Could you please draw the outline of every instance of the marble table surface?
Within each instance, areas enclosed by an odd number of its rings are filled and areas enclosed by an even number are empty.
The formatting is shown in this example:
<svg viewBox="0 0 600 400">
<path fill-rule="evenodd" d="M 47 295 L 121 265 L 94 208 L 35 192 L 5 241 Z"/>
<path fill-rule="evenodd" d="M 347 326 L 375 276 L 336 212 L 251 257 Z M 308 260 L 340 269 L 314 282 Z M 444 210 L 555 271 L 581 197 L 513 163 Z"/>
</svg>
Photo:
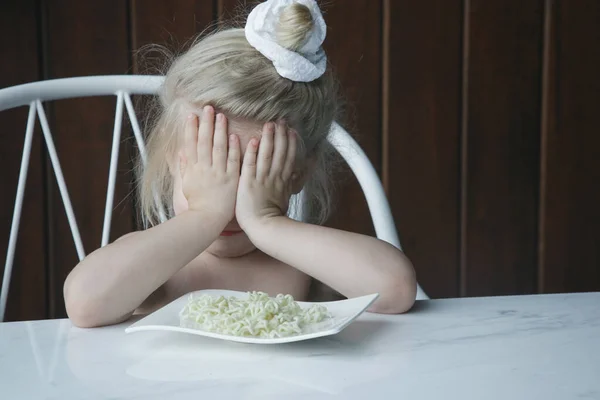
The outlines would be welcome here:
<svg viewBox="0 0 600 400">
<path fill-rule="evenodd" d="M 78 329 L 67 320 L 56 320 L 0 324 L 0 398 L 5 399 L 292 399 L 511 399 L 600 399 L 600 293 L 433 300 L 417 302 L 412 313 L 394 316 L 364 314 L 337 336 L 283 345 L 250 345 L 227 342 L 174 332 L 144 332 L 125 334 L 124 330 L 131 322 L 106 328 Z"/>
</svg>

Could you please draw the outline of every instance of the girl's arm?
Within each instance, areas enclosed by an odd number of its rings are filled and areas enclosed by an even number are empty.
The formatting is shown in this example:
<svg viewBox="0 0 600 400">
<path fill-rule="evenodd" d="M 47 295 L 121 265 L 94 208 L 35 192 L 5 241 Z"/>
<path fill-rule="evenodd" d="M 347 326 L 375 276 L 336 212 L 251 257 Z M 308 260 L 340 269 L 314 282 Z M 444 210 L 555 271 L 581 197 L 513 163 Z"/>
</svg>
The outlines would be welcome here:
<svg viewBox="0 0 600 400">
<path fill-rule="evenodd" d="M 181 155 L 179 175 L 175 177 L 187 201 L 187 210 L 170 220 L 148 230 L 128 235 L 113 243 L 90 254 L 73 269 L 65 281 L 64 294 L 67 312 L 74 324 L 83 327 L 91 327 L 117 323 L 125 320 L 153 293 L 165 283 L 177 272 L 203 252 L 219 235 L 234 215 L 235 197 L 239 180 L 240 157 L 239 138 L 234 135 L 227 137 L 227 122 L 224 116 L 219 115 L 215 124 L 213 108 L 208 106 L 204 109 L 200 125 L 197 116 L 191 114 L 186 121 L 184 150 L 186 155 Z"/>
<path fill-rule="evenodd" d="M 296 135 L 281 123 L 265 125 L 259 144 L 256 140 L 251 140 L 245 153 L 236 208 L 236 215 L 240 225 L 259 249 L 273 257 L 323 282 L 347 297 L 353 297 L 377 292 L 381 295 L 369 311 L 384 313 L 400 313 L 411 309 L 416 297 L 416 277 L 412 265 L 402 252 L 391 245 L 376 238 L 319 226 L 310 225 L 294 221 L 284 216 L 291 193 L 297 191 L 297 177 L 303 175 L 295 173 Z"/>
<path fill-rule="evenodd" d="M 64 284 L 64 294 L 67 313 L 74 324 L 81 327 L 93 327 L 118 323 L 128 319 L 139 306 L 155 291 L 177 272 L 194 259 L 216 239 L 227 223 L 216 214 L 197 211 L 187 211 L 172 219 L 145 231 L 137 232 L 121 239 L 90 254 L 71 271 Z"/>
<path fill-rule="evenodd" d="M 330 228 L 298 222 L 284 216 L 267 218 L 251 227 L 247 232 L 251 240 L 260 250 L 281 261 L 307 274 L 329 286 L 343 295 L 350 298 L 377 292 L 381 295 L 369 311 L 380 313 L 400 313 L 408 311 L 414 303 L 416 295 L 416 277 L 412 264 L 404 254 L 393 246 L 376 238 Z"/>
</svg>

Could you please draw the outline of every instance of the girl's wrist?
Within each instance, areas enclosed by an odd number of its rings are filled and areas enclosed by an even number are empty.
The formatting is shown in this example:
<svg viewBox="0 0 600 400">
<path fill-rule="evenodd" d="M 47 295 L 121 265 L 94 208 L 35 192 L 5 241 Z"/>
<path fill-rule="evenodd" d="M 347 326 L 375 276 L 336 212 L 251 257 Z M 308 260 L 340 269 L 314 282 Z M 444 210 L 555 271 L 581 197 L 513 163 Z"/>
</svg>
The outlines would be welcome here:
<svg viewBox="0 0 600 400">
<path fill-rule="evenodd" d="M 214 232 L 216 238 L 223 230 L 229 222 L 229 219 L 222 213 L 215 212 L 211 210 L 188 210 L 179 215 L 182 217 L 195 221 L 198 228 L 206 232 Z"/>
<path fill-rule="evenodd" d="M 271 241 L 270 238 L 277 229 L 277 225 L 290 220 L 287 216 L 281 215 L 274 216 L 267 216 L 256 218 L 249 222 L 243 228 L 248 237 L 257 248 L 261 249 L 263 241 Z"/>
</svg>

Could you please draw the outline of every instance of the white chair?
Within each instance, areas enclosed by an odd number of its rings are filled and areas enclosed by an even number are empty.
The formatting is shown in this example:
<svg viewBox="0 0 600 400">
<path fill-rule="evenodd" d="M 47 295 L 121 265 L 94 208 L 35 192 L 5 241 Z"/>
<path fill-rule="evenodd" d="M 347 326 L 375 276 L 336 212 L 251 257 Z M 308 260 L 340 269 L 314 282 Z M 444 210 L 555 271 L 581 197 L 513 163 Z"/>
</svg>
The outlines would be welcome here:
<svg viewBox="0 0 600 400">
<path fill-rule="evenodd" d="M 145 149 L 142 135 L 130 95 L 155 95 L 163 80 L 163 76 L 146 76 L 124 75 L 122 76 L 103 76 L 79 77 L 44 81 L 20 85 L 0 90 L 0 111 L 28 105 L 29 111 L 25 134 L 24 145 L 3 279 L 0 295 L 0 322 L 3 321 L 16 246 L 20 219 L 36 115 L 38 116 L 50 158 L 58 184 L 79 259 L 84 259 L 85 253 L 82 242 L 46 116 L 41 102 L 70 98 L 113 95 L 117 97 L 115 118 L 101 246 L 108 244 L 110 232 L 123 113 L 124 106 L 129 117 L 142 160 L 145 162 Z M 375 170 L 363 151 L 353 138 L 339 125 L 335 123 L 330 134 L 329 140 L 344 158 L 357 178 L 364 192 L 373 221 L 377 237 L 401 249 L 401 247 L 385 192 Z M 417 299 L 428 299 L 426 295 L 419 286 Z"/>
</svg>

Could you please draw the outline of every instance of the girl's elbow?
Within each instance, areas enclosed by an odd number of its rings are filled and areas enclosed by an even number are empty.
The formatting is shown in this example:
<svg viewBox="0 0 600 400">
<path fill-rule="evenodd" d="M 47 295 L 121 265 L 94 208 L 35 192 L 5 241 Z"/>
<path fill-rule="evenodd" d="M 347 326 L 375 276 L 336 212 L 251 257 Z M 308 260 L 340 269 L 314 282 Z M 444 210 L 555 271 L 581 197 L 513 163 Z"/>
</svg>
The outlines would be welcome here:
<svg viewBox="0 0 600 400">
<path fill-rule="evenodd" d="M 89 328 L 97 326 L 94 320 L 94 312 L 90 310 L 86 300 L 85 290 L 82 287 L 80 269 L 81 262 L 69 273 L 63 285 L 63 296 L 66 312 L 69 319 L 75 326 L 82 328 Z"/>
<path fill-rule="evenodd" d="M 93 328 L 117 324 L 128 319 L 133 313 L 129 313 L 119 318 L 113 320 L 109 320 L 102 316 L 101 309 L 91 304 L 85 302 L 78 302 L 65 298 L 65 304 L 67 315 L 73 325 L 79 328 Z"/>
<path fill-rule="evenodd" d="M 72 324 L 80 328 L 91 328 L 101 326 L 95 319 L 92 313 L 87 310 L 85 306 L 69 301 L 65 298 L 65 306 L 68 317 Z"/>
<path fill-rule="evenodd" d="M 69 319 L 73 325 L 79 328 L 93 328 L 97 327 L 102 326 L 92 319 L 85 315 L 86 314 L 77 310 L 72 310 L 67 309 L 67 315 Z"/>
<path fill-rule="evenodd" d="M 99 326 L 98 321 L 96 321 L 94 316 L 95 314 L 91 308 L 84 299 L 76 295 L 77 290 L 70 285 L 69 279 L 65 283 L 63 290 L 66 312 L 68 317 L 73 324 L 74 325 L 80 328 L 90 328 Z"/>
<path fill-rule="evenodd" d="M 417 288 L 417 283 L 414 271 L 412 268 L 410 272 L 389 280 L 384 289 L 380 291 L 380 296 L 369 310 L 371 312 L 385 314 L 401 314 L 409 311 L 413 306 L 416 300 Z"/>
<path fill-rule="evenodd" d="M 90 328 L 111 325 L 102 319 L 103 313 L 102 305 L 98 302 L 90 298 L 81 287 L 78 287 L 77 282 L 69 279 L 70 275 L 65 282 L 63 289 L 63 294 L 67 316 L 74 325 L 80 328 Z"/>
<path fill-rule="evenodd" d="M 416 297 L 406 293 L 400 294 L 390 294 L 386 296 L 381 296 L 373 305 L 368 311 L 373 313 L 386 314 L 400 314 L 408 312 L 413 306 L 415 302 Z"/>
</svg>

